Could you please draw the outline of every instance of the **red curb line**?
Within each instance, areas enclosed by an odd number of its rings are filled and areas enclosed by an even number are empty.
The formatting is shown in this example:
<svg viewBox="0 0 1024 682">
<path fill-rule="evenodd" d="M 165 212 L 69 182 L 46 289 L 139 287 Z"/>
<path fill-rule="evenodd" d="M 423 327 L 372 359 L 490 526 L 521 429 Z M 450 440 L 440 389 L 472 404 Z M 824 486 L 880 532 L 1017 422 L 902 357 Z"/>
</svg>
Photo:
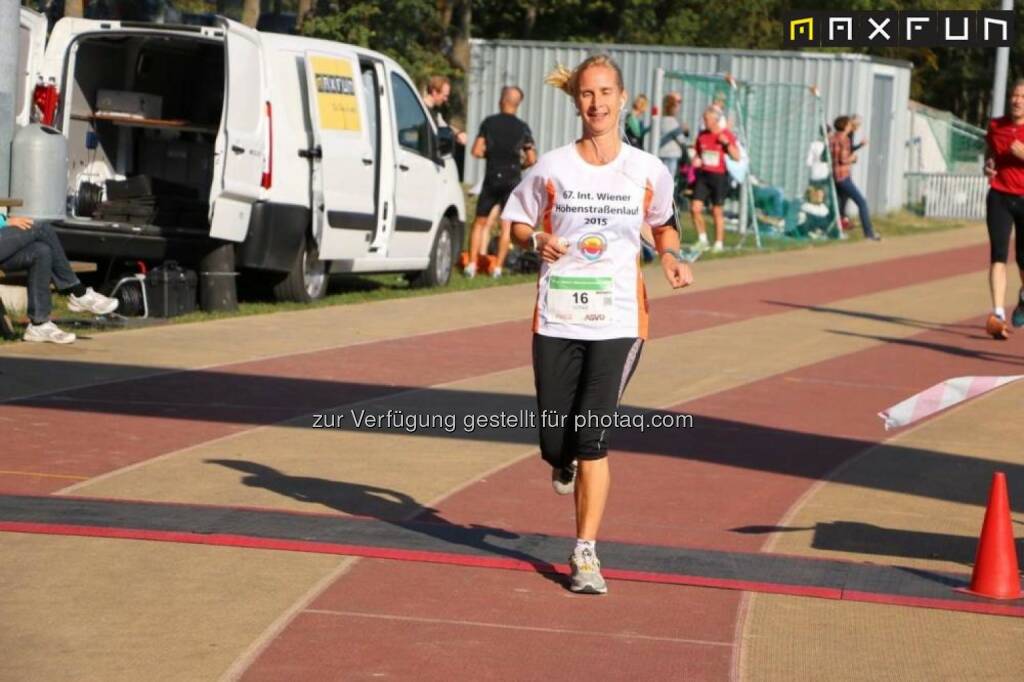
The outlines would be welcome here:
<svg viewBox="0 0 1024 682">
<path fill-rule="evenodd" d="M 567 571 L 562 567 L 544 563 L 497 557 L 481 557 L 433 551 L 382 548 L 321 542 L 252 537 L 229 534 L 201 534 L 185 532 L 101 527 L 83 525 L 16 522 L 0 522 L 0 532 L 142 540 L 215 546 L 291 551 L 325 554 L 492 569 L 541 572 L 551 574 L 566 575 Z M 669 584 L 859 602 L 1016 617 L 1024 617 L 1024 606 L 993 604 L 882 594 L 831 588 L 615 569 L 606 569 L 603 574 L 609 578 L 635 582 Z"/>
</svg>

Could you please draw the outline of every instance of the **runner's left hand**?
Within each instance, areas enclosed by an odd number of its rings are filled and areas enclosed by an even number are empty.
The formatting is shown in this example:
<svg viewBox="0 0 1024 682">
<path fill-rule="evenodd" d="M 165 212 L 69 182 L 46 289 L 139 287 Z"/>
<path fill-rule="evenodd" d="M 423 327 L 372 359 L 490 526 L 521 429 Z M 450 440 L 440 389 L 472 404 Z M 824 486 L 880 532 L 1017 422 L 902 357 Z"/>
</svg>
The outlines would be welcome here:
<svg viewBox="0 0 1024 682">
<path fill-rule="evenodd" d="M 661 260 L 663 271 L 667 280 L 673 289 L 683 288 L 689 285 L 693 282 L 693 277 L 692 272 L 688 264 L 680 261 L 670 254 L 663 254 Z"/>
<path fill-rule="evenodd" d="M 1010 147 L 1010 151 L 1019 159 L 1024 160 L 1024 144 L 1019 140 L 1015 140 Z"/>
</svg>

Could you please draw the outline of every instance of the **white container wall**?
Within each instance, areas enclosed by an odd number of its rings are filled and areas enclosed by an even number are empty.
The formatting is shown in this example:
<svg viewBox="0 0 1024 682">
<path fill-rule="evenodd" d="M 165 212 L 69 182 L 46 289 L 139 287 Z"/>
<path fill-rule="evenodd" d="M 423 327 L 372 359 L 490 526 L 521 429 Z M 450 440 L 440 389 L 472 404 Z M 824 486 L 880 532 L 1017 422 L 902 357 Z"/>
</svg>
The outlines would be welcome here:
<svg viewBox="0 0 1024 682">
<path fill-rule="evenodd" d="M 468 129 L 471 141 L 484 117 L 496 112 L 500 90 L 503 85 L 519 85 L 526 95 L 519 115 L 532 127 L 540 153 L 567 143 L 579 134 L 577 118 L 567 95 L 543 84 L 545 74 L 558 63 L 572 67 L 593 53 L 608 53 L 621 65 L 629 94 L 644 93 L 653 97 L 655 69 L 660 68 L 699 75 L 732 73 L 738 80 L 756 83 L 794 83 L 820 86 L 826 116 L 830 122 L 837 115 L 859 113 L 865 121 L 860 136 L 869 138 L 870 144 L 860 151 L 853 177 L 876 212 L 899 209 L 903 201 L 909 120 L 908 107 L 911 63 L 851 54 L 755 51 L 742 52 L 712 49 L 626 45 L 473 40 L 468 85 Z M 473 185 L 482 177 L 483 163 L 467 155 L 465 181 Z M 807 150 L 794 150 L 801 157 Z M 699 121 L 687 121 L 693 127 Z"/>
</svg>

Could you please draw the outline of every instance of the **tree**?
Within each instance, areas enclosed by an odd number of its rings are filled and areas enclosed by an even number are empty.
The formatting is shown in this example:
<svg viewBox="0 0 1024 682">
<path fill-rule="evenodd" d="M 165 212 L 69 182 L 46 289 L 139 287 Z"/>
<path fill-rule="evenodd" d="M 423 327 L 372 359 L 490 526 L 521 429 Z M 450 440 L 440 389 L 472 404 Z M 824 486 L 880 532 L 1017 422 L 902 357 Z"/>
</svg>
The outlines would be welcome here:
<svg viewBox="0 0 1024 682">
<path fill-rule="evenodd" d="M 296 16 L 296 31 L 302 32 L 303 23 L 306 17 L 312 11 L 312 0 L 299 0 Z"/>
<path fill-rule="evenodd" d="M 241 20 L 244 25 L 255 28 L 259 19 L 261 9 L 260 4 L 260 0 L 244 0 L 243 10 Z"/>
<path fill-rule="evenodd" d="M 450 37 L 451 46 L 448 52 L 448 59 L 454 67 L 464 72 L 469 69 L 470 55 L 470 37 L 472 18 L 471 0 L 437 0 L 437 6 L 441 25 L 445 33 Z"/>
</svg>

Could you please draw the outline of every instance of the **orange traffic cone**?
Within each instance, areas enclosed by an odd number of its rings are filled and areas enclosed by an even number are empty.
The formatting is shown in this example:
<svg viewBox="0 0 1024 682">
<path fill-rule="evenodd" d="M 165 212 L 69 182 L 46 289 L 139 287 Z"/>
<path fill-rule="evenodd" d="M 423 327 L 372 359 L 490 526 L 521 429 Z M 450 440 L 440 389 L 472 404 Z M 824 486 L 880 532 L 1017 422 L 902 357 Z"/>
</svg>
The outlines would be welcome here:
<svg viewBox="0 0 1024 682">
<path fill-rule="evenodd" d="M 979 596 L 995 599 L 1015 599 L 1022 596 L 1018 562 L 1012 528 L 1005 474 L 997 471 L 994 475 L 976 557 L 970 588 L 963 591 Z"/>
</svg>

